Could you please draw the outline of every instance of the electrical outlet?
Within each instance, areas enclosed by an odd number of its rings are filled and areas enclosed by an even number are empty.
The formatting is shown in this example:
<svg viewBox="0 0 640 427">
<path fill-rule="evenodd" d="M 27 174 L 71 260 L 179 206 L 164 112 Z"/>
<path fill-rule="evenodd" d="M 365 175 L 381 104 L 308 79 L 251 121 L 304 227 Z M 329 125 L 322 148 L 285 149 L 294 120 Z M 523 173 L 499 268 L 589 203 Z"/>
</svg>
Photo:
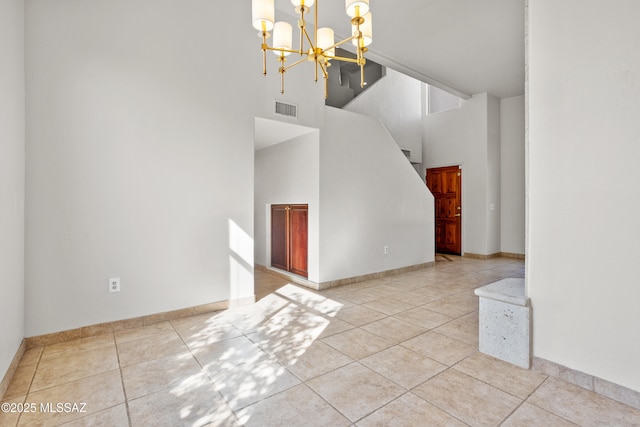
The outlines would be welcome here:
<svg viewBox="0 0 640 427">
<path fill-rule="evenodd" d="M 120 292 L 120 278 L 112 278 L 110 279 L 109 280 L 109 293 Z"/>
<path fill-rule="evenodd" d="M 383 250 L 384 250 L 384 254 L 387 255 L 389 254 L 389 247 L 388 245 L 384 245 Z"/>
</svg>

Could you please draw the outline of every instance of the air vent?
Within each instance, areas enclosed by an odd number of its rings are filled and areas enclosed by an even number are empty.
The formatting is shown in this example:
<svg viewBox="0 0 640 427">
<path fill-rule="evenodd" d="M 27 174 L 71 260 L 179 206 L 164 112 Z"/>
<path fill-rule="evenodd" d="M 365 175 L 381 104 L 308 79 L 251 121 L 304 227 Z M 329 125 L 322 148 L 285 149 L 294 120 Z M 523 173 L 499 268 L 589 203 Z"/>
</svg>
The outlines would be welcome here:
<svg viewBox="0 0 640 427">
<path fill-rule="evenodd" d="M 297 104 L 291 104 L 276 100 L 275 101 L 275 114 L 277 115 L 289 117 L 293 118 L 297 118 Z"/>
</svg>

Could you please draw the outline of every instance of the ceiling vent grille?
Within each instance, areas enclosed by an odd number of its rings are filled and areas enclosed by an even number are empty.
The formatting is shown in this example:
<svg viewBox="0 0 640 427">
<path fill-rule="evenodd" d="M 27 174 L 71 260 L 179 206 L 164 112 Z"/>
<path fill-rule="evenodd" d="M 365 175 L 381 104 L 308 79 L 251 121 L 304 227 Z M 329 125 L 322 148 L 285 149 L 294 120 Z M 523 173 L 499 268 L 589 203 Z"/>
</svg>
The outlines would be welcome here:
<svg viewBox="0 0 640 427">
<path fill-rule="evenodd" d="M 275 104 L 274 111 L 276 115 L 284 116 L 297 119 L 298 115 L 297 116 L 298 106 L 295 104 L 291 104 L 276 100 L 275 99 Z"/>
</svg>

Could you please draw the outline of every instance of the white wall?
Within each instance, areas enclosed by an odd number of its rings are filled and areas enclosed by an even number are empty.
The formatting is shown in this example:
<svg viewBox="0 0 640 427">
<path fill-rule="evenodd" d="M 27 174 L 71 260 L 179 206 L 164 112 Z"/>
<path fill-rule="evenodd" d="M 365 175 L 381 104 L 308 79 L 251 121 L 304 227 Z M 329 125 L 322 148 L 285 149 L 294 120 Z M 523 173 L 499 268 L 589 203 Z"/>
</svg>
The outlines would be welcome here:
<svg viewBox="0 0 640 427">
<path fill-rule="evenodd" d="M 529 3 L 529 77 L 528 192 L 529 202 L 527 264 L 528 291 L 533 307 L 533 337 L 534 355 L 640 391 L 639 300 L 640 221 L 635 213 L 640 207 L 640 120 L 640 55 L 638 50 L 640 5 L 636 0 L 614 0 L 605 3 L 595 0 L 540 0 Z"/>
<path fill-rule="evenodd" d="M 319 131 L 305 135 L 256 151 L 255 160 L 255 263 L 270 266 L 270 205 L 275 204 L 308 204 L 308 280 L 319 283 Z"/>
<path fill-rule="evenodd" d="M 500 99 L 501 122 L 501 136 L 500 140 L 501 160 L 500 164 L 501 178 L 501 251 L 506 253 L 525 254 L 525 127 L 524 96 Z"/>
<path fill-rule="evenodd" d="M 325 123 L 320 132 L 320 281 L 324 282 L 434 261 L 434 216 L 433 197 L 388 133 L 377 119 L 327 106 Z M 389 245 L 389 254 L 385 255 L 383 249 L 384 245 Z"/>
<path fill-rule="evenodd" d="M 0 97 L 0 336 L 0 382 L 4 376 L 24 337 L 24 243 L 25 115 L 24 68 L 24 3 L 20 0 L 7 0 L 0 2 Z"/>
<path fill-rule="evenodd" d="M 387 68 L 387 74 L 343 108 L 347 110 L 380 119 L 401 148 L 411 151 L 411 162 L 422 163 L 422 115 L 421 82 L 391 69 Z"/>
<path fill-rule="evenodd" d="M 256 37 L 249 25 L 250 7 L 248 2 L 213 3 L 201 0 L 182 2 L 167 0 L 99 0 L 85 3 L 71 0 L 27 0 L 26 7 L 27 132 L 26 335 L 30 336 L 230 299 L 253 297 L 253 118 L 256 114 L 253 100 L 265 97 L 260 80 L 259 55 L 237 55 L 237 51 L 256 52 Z M 122 292 L 107 294 L 107 279 L 120 276 Z M 233 43 L 221 43 L 228 34 L 234 34 Z"/>
<path fill-rule="evenodd" d="M 460 108 L 426 116 L 423 119 L 423 171 L 429 168 L 456 165 L 462 165 L 462 215 L 463 229 L 462 233 L 463 251 L 478 254 L 487 254 L 487 223 L 488 219 L 487 188 L 487 160 L 488 94 L 478 94 L 467 100 L 463 100 Z"/>
</svg>

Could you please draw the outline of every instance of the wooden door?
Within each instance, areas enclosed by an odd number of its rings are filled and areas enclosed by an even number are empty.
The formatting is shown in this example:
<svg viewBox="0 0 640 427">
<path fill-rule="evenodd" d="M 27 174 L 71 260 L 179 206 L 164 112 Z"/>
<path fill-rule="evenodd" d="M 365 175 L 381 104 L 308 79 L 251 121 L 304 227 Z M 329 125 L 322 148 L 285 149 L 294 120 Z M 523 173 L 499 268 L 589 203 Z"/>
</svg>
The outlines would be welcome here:
<svg viewBox="0 0 640 427">
<path fill-rule="evenodd" d="M 289 248 L 289 241 L 288 237 L 289 233 L 288 229 L 289 225 L 288 214 L 288 205 L 272 205 L 271 210 L 271 265 L 276 268 L 282 269 L 288 271 L 289 264 L 288 260 Z"/>
<path fill-rule="evenodd" d="M 291 205 L 289 212 L 290 217 L 289 226 L 290 267 L 289 271 L 307 278 L 308 273 L 307 268 L 307 254 L 308 206 L 306 205 Z"/>
<path fill-rule="evenodd" d="M 461 170 L 459 166 L 446 167 L 427 169 L 426 182 L 428 187 L 434 196 L 435 212 L 435 234 L 436 252 L 461 255 L 461 221 L 462 217 L 461 200 Z"/>
<path fill-rule="evenodd" d="M 308 259 L 308 243 L 307 239 L 308 229 L 308 205 L 271 205 L 271 266 L 277 268 L 308 278 L 307 257 Z"/>
</svg>

